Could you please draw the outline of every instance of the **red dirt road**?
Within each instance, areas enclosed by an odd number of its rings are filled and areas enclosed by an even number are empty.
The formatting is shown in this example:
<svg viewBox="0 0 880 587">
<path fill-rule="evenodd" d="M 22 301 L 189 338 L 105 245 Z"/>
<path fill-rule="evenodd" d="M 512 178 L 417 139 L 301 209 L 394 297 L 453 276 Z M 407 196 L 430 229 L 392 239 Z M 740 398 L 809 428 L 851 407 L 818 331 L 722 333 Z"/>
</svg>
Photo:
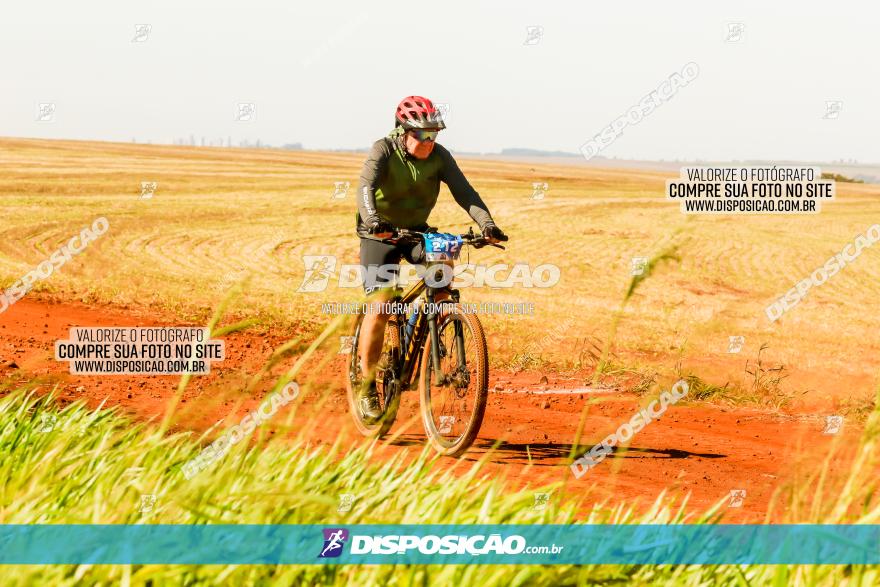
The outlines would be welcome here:
<svg viewBox="0 0 880 587">
<path fill-rule="evenodd" d="M 731 522 L 763 521 L 774 492 L 793 482 L 803 483 L 807 475 L 818 469 L 832 444 L 839 443 L 844 457 L 835 461 L 831 476 L 843 474 L 860 430 L 849 424 L 838 434 L 823 434 L 824 416 L 805 414 L 786 415 L 684 400 L 636 435 L 627 450 L 619 449 L 580 479 L 575 479 L 566 463 L 586 400 L 592 400 L 577 455 L 584 453 L 636 413 L 645 398 L 623 390 L 583 391 L 586 372 L 566 376 L 547 374 L 548 383 L 540 384 L 541 373 L 501 373 L 491 374 L 489 403 L 479 438 L 457 468 L 463 470 L 500 440 L 485 469 L 489 475 L 505 475 L 517 489 L 563 480 L 567 494 L 584 494 L 587 502 L 638 502 L 642 510 L 664 490 L 682 496 L 689 494 L 693 511 L 702 511 L 724 499 L 724 520 Z M 136 419 L 161 418 L 178 385 L 178 376 L 70 376 L 67 363 L 54 360 L 54 341 L 67 338 L 71 326 L 183 326 L 157 315 L 127 308 L 86 306 L 33 295 L 18 302 L 0 315 L 0 379 L 8 389 L 27 382 L 37 382 L 44 393 L 55 387 L 62 402 L 84 399 L 90 406 L 115 405 Z M 260 403 L 272 377 L 247 393 L 246 382 L 259 371 L 273 350 L 288 340 L 283 332 L 254 333 L 245 331 L 226 336 L 226 360 L 214 364 L 210 375 L 194 377 L 175 412 L 175 429 L 203 430 L 216 423 L 227 428 Z M 305 392 L 304 406 L 295 421 L 323 424 L 309 433 L 316 443 L 332 443 L 341 433 L 352 442 L 362 442 L 349 421 L 342 376 L 346 355 L 322 356 L 309 364 L 329 360 L 326 366 L 312 368 L 309 378 L 297 378 Z M 413 422 L 386 450 L 416 453 L 424 446 L 415 391 L 404 396 L 398 421 L 391 433 L 400 429 L 400 422 Z M 745 490 L 745 498 L 739 507 L 729 507 L 726 499 L 732 490 Z M 271 370 L 274 375 L 288 369 L 296 358 L 296 353 Z M 776 505 L 770 517 L 774 520 L 784 519 L 784 505 Z"/>
</svg>

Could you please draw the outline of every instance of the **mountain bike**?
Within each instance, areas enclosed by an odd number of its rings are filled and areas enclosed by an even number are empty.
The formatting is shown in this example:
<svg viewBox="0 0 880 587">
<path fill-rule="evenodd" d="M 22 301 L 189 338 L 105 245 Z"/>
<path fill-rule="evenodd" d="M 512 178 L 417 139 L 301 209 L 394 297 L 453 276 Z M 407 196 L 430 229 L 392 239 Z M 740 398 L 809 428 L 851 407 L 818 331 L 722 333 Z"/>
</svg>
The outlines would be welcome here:
<svg viewBox="0 0 880 587">
<path fill-rule="evenodd" d="M 359 406 L 358 393 L 364 380 L 357 347 L 364 314 L 359 315 L 353 330 L 353 339 L 346 380 L 348 401 L 357 429 L 367 437 L 376 437 L 387 433 L 395 420 L 402 392 L 412 389 L 417 371 L 421 415 L 428 442 L 444 456 L 459 456 L 469 448 L 478 434 L 484 415 L 488 393 L 488 352 L 483 326 L 476 315 L 465 311 L 459 302 L 459 292 L 451 287 L 451 262 L 458 258 L 463 246 L 481 248 L 487 245 L 504 248 L 473 232 L 472 227 L 468 233 L 460 235 L 399 229 L 387 242 L 398 243 L 421 239 L 424 245 L 426 268 L 424 276 L 404 293 L 396 289 L 387 304 L 392 311 L 385 327 L 382 351 L 376 367 L 375 380 L 383 416 L 374 421 L 367 419 Z"/>
</svg>

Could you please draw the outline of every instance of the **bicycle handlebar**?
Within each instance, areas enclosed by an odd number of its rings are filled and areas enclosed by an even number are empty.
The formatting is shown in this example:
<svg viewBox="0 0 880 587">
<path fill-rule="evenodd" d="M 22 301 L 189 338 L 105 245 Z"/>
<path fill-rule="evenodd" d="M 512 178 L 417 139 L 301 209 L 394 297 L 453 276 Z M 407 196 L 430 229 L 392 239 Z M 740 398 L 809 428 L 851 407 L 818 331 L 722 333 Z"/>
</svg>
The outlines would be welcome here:
<svg viewBox="0 0 880 587">
<path fill-rule="evenodd" d="M 478 249 L 488 245 L 504 250 L 506 248 L 499 244 L 491 242 L 486 237 L 474 233 L 472 226 L 468 233 L 457 235 L 462 238 L 463 243 Z M 392 237 L 383 239 L 383 242 L 390 242 L 395 243 L 409 238 L 420 237 L 425 234 L 431 234 L 427 231 L 419 231 L 415 230 L 398 228 L 394 232 Z"/>
</svg>

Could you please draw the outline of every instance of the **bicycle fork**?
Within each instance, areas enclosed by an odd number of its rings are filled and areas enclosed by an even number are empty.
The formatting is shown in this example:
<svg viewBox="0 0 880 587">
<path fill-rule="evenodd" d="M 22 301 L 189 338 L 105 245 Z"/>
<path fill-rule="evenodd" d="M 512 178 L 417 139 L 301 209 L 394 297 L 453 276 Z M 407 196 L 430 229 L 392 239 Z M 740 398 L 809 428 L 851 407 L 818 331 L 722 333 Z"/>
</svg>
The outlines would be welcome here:
<svg viewBox="0 0 880 587">
<path fill-rule="evenodd" d="M 439 342 L 439 335 L 437 321 L 437 315 L 432 311 L 428 311 L 426 315 L 431 343 L 431 354 L 432 370 L 436 386 L 441 386 L 445 384 L 445 377 L 442 371 Z M 433 289 L 427 289 L 426 294 L 428 302 L 428 309 L 431 310 L 436 307 L 434 301 L 435 299 Z"/>
<path fill-rule="evenodd" d="M 428 325 L 429 335 L 431 339 L 431 351 L 432 369 L 435 385 L 441 386 L 449 382 L 449 378 L 443 372 L 441 366 L 439 330 L 436 313 L 428 312 L 426 316 Z M 458 372 L 463 375 L 467 373 L 466 357 L 464 351 L 464 338 L 462 326 L 459 321 L 454 321 L 454 340 L 458 350 L 457 354 Z M 429 304 L 427 308 L 436 308 L 434 290 L 428 289 L 426 295 Z M 457 289 L 449 291 L 453 302 L 457 303 L 459 298 Z"/>
</svg>

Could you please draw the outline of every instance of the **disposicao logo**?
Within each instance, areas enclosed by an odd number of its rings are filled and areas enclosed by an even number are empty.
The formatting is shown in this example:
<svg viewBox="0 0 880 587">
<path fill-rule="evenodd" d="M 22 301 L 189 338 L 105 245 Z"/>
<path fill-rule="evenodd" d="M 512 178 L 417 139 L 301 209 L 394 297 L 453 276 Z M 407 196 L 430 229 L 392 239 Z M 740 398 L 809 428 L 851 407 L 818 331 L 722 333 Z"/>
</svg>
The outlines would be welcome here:
<svg viewBox="0 0 880 587">
<path fill-rule="evenodd" d="M 333 558 L 338 557 L 342 554 L 344 543 L 349 539 L 349 530 L 342 528 L 325 528 L 323 531 L 324 536 L 323 549 L 317 558 Z"/>
</svg>

